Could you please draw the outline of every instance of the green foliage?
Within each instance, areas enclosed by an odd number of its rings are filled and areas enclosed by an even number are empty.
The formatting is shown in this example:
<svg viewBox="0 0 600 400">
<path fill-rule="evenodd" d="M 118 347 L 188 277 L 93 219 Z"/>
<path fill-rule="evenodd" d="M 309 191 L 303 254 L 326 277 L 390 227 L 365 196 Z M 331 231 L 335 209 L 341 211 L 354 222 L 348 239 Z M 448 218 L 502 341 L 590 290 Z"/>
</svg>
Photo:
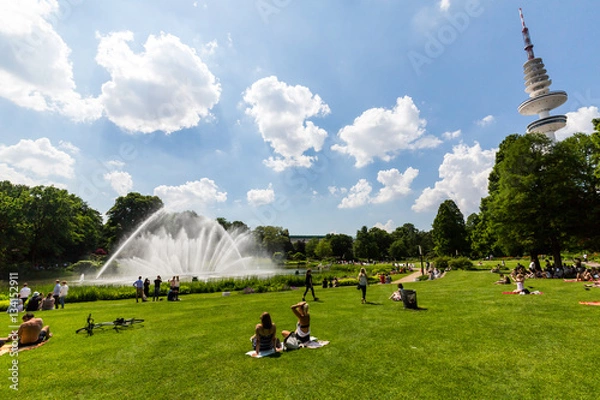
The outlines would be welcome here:
<svg viewBox="0 0 600 400">
<path fill-rule="evenodd" d="M 270 254 L 277 252 L 281 252 L 285 254 L 290 251 L 293 251 L 293 246 L 291 243 L 288 230 L 280 227 L 270 226 L 259 226 L 254 229 L 253 233 L 256 242 L 260 248 Z"/>
<path fill-rule="evenodd" d="M 438 268 L 439 270 L 443 270 L 448 269 L 451 258 L 446 256 L 442 256 L 435 258 L 433 261 L 434 266 Z"/>
<path fill-rule="evenodd" d="M 457 258 L 453 258 L 448 261 L 448 266 L 453 270 L 468 270 L 473 269 L 474 266 L 472 261 L 469 259 L 465 257 L 459 257 Z"/>
<path fill-rule="evenodd" d="M 0 182 L 0 266 L 14 265 L 26 261 L 35 266 L 61 263 L 66 261 L 73 262 L 95 250 L 99 244 L 102 233 L 102 218 L 98 212 L 90 208 L 78 197 L 55 187 L 36 186 L 31 188 L 24 185 L 12 185 L 9 181 Z"/>
<path fill-rule="evenodd" d="M 121 196 L 117 198 L 114 205 L 107 213 L 107 220 L 105 228 L 105 240 L 107 244 L 107 248 L 112 249 L 122 240 L 130 234 L 144 221 L 151 215 L 163 207 L 163 202 L 159 197 L 142 195 L 140 193 L 130 192 L 125 196 Z"/>
<path fill-rule="evenodd" d="M 561 264 L 560 253 L 566 243 L 574 237 L 584 241 L 599 235 L 595 224 L 600 212 L 600 182 L 593 172 L 597 167 L 597 156 L 600 152 L 600 148 L 593 143 L 593 138 L 587 135 L 577 134 L 561 142 L 554 143 L 543 135 L 530 134 L 522 136 L 514 135 L 504 140 L 496 159 L 496 164 L 490 177 L 490 195 L 486 203 L 485 218 L 489 220 L 489 228 L 495 231 L 498 242 L 503 248 L 506 254 L 518 254 L 521 247 L 537 261 L 538 254 L 552 254 L 557 263 Z"/>
<path fill-rule="evenodd" d="M 463 255 L 469 253 L 467 238 L 467 232 L 463 215 L 453 200 L 445 200 L 439 207 L 438 212 L 433 222 L 432 228 L 432 234 L 436 252 L 439 256 L 446 255 Z"/>
</svg>

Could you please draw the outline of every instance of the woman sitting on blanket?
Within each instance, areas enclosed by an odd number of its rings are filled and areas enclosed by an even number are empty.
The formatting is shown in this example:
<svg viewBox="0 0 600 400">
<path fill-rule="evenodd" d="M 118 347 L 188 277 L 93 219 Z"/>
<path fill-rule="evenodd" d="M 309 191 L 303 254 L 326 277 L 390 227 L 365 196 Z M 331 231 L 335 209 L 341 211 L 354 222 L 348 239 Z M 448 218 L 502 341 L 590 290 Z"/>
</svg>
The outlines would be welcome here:
<svg viewBox="0 0 600 400">
<path fill-rule="evenodd" d="M 514 277 L 517 288 L 512 292 L 516 293 L 524 293 L 528 294 L 529 292 L 524 286 L 525 277 L 521 274 L 516 274 L 518 275 L 515 278 Z"/>
<path fill-rule="evenodd" d="M 270 351 L 279 351 L 282 349 L 278 345 L 278 340 L 276 336 L 276 326 L 272 322 L 270 314 L 267 312 L 263 312 L 260 318 L 261 323 L 256 325 L 255 330 L 255 334 L 251 338 L 254 349 L 255 347 L 255 353 L 251 356 L 256 357 L 260 353 Z"/>
<path fill-rule="evenodd" d="M 291 306 L 292 311 L 298 319 L 296 330 L 292 332 L 286 330 L 282 331 L 286 348 L 297 348 L 303 346 L 310 341 L 310 322 L 309 305 L 304 301 Z"/>
</svg>

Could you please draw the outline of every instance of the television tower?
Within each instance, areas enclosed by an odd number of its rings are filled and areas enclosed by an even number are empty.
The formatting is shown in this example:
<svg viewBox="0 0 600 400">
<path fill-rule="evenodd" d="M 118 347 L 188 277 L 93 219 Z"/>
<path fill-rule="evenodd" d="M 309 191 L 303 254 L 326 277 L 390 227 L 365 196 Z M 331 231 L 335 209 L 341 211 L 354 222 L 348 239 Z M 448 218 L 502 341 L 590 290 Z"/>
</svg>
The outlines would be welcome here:
<svg viewBox="0 0 600 400">
<path fill-rule="evenodd" d="M 542 133 L 554 141 L 555 137 L 554 132 L 562 128 L 566 125 L 567 119 L 566 115 L 557 115 L 551 116 L 549 112 L 565 103 L 568 97 L 566 91 L 550 91 L 549 88 L 552 82 L 547 74 L 542 58 L 534 56 L 533 47 L 529 34 L 529 30 L 526 26 L 521 8 L 519 8 L 520 17 L 522 25 L 522 33 L 528 60 L 523 64 L 525 85 L 525 92 L 529 94 L 529 99 L 520 104 L 518 108 L 519 113 L 523 115 L 538 115 L 539 119 L 529 124 L 526 133 Z"/>
</svg>

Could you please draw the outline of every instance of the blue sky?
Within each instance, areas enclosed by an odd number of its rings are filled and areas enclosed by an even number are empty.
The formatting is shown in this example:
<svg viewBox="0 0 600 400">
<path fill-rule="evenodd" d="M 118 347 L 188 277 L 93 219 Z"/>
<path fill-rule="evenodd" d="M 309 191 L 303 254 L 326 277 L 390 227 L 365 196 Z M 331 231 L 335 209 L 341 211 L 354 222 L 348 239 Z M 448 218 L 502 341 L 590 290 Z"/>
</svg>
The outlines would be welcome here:
<svg viewBox="0 0 600 400">
<path fill-rule="evenodd" d="M 440 203 L 449 198 L 455 201 L 465 216 L 478 211 L 479 199 L 487 194 L 487 179 L 498 146 L 507 134 L 520 133 L 536 118 L 519 115 L 516 107 L 527 98 L 523 84 L 523 47 L 518 9 L 522 7 L 537 56 L 543 58 L 555 90 L 567 90 L 570 99 L 552 114 L 567 114 L 570 123 L 557 134 L 558 141 L 576 132 L 591 132 L 591 119 L 599 116 L 598 59 L 597 42 L 600 32 L 593 1 L 437 0 L 433 1 L 199 0 L 177 1 L 1 0 L 0 9 L 0 125 L 0 179 L 27 185 L 54 185 L 70 191 L 104 214 L 119 196 L 132 191 L 159 196 L 171 210 L 192 209 L 205 216 L 245 221 L 252 228 L 261 225 L 282 226 L 294 234 L 354 233 L 363 226 L 378 226 L 390 231 L 408 222 L 429 231 Z"/>
</svg>

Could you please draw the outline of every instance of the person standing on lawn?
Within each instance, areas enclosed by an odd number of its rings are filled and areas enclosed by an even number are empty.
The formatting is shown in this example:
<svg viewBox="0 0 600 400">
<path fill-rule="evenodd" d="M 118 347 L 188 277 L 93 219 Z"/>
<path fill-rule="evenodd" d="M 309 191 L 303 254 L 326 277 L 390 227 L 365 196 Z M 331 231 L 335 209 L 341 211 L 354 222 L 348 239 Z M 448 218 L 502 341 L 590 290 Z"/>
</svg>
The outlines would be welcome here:
<svg viewBox="0 0 600 400">
<path fill-rule="evenodd" d="M 318 299 L 315 295 L 313 284 L 312 271 L 310 268 L 306 270 L 305 284 L 306 288 L 301 301 L 305 301 L 306 294 L 307 294 L 310 289 L 311 292 L 314 300 L 317 301 Z"/>
<path fill-rule="evenodd" d="M 361 299 L 362 304 L 366 304 L 366 292 L 368 284 L 368 281 L 366 271 L 364 267 L 360 269 L 360 272 L 358 276 L 358 284 L 362 294 L 362 301 Z"/>
<path fill-rule="evenodd" d="M 136 289 L 136 303 L 139 302 L 139 298 L 141 298 L 143 302 L 147 301 L 144 294 L 144 289 L 143 291 L 144 285 L 142 280 L 142 276 L 139 276 L 137 280 L 133 283 L 133 285 Z"/>
<path fill-rule="evenodd" d="M 159 301 L 160 297 L 160 286 L 162 282 L 160 275 L 158 275 L 156 279 L 154 281 L 154 290 L 153 301 Z"/>
<path fill-rule="evenodd" d="M 59 294 L 59 300 L 61 307 L 61 309 L 64 309 L 65 299 L 68 293 L 69 288 L 66 281 L 62 281 L 62 282 Z"/>
<path fill-rule="evenodd" d="M 56 279 L 55 284 L 53 291 L 54 305 L 55 309 L 58 309 L 59 307 L 59 298 L 61 286 L 60 281 L 59 279 Z"/>
</svg>

